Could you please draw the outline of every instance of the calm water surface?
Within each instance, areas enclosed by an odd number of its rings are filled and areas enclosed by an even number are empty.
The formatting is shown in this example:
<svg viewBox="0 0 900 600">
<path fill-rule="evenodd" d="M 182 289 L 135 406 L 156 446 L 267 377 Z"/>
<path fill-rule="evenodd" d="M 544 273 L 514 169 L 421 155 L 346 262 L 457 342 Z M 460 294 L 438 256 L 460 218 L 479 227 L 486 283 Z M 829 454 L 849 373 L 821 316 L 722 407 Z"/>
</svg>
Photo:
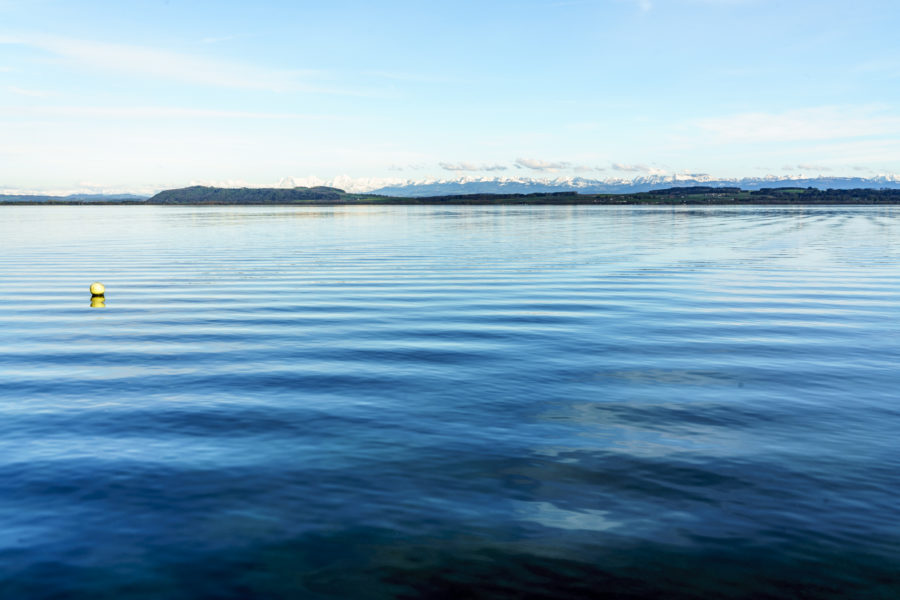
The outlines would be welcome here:
<svg viewBox="0 0 900 600">
<path fill-rule="evenodd" d="M 900 585 L 900 208 L 340 207 L 336 208 L 0 207 L 0 598 L 167 598 L 897 598 Z M 95 279 L 107 284 L 106 308 L 91 308 L 88 287 Z"/>
</svg>

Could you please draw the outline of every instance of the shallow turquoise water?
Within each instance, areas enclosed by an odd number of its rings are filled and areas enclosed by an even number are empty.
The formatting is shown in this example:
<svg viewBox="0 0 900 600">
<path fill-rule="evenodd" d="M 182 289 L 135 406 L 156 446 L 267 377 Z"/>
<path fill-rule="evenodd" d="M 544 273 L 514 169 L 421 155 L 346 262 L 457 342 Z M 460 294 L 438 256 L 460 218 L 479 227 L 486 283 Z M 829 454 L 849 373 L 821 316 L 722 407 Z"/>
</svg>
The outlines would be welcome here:
<svg viewBox="0 0 900 600">
<path fill-rule="evenodd" d="M 897 208 L 363 207 L 326 208 L 191 207 L 0 207 L 0 597 L 19 598 L 761 598 L 893 598 L 900 595 L 900 455 L 897 441 L 900 428 L 900 212 Z M 107 284 L 106 307 L 92 309 L 87 286 L 95 279 Z"/>
</svg>

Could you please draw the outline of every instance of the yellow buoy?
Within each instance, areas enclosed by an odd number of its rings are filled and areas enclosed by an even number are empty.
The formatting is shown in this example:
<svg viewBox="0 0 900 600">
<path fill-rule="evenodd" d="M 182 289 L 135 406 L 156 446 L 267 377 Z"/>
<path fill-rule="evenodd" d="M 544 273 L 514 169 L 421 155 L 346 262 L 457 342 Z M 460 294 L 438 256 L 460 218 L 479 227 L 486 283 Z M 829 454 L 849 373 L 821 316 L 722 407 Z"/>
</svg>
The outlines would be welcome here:
<svg viewBox="0 0 900 600">
<path fill-rule="evenodd" d="M 91 284 L 90 289 L 92 296 L 103 296 L 105 292 L 105 286 L 101 283 L 95 282 Z"/>
</svg>

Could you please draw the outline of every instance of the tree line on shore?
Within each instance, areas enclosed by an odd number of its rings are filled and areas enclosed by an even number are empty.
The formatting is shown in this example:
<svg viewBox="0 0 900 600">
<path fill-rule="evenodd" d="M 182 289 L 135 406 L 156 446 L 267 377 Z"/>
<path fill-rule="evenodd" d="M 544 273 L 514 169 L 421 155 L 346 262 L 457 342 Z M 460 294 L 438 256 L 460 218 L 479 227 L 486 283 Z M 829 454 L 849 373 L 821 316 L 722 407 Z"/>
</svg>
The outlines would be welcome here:
<svg viewBox="0 0 900 600">
<path fill-rule="evenodd" d="M 784 205 L 879 204 L 887 205 L 900 204 L 900 190 L 885 189 L 766 188 L 749 191 L 734 187 L 675 187 L 638 193 L 616 194 L 580 194 L 574 191 L 526 194 L 475 194 L 420 197 L 395 197 L 370 194 L 354 194 L 330 187 L 264 188 L 222 188 L 201 186 L 183 188 L 163 191 L 147 199 L 115 199 L 103 200 L 38 196 L 20 197 L 0 195 L 0 204 L 85 204 L 174 205 L 299 205 L 400 204 L 404 205 L 433 204 L 491 205 L 508 204 L 561 205 L 595 204 L 600 205 L 741 205 L 765 204 Z"/>
</svg>

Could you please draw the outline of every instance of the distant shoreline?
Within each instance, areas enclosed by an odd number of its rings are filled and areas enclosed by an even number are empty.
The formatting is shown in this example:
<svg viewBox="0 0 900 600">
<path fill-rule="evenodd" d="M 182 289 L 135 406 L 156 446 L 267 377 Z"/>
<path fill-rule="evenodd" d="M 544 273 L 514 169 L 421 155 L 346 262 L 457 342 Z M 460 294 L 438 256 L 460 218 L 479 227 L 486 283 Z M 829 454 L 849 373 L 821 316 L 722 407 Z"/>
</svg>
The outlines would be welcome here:
<svg viewBox="0 0 900 600">
<path fill-rule="evenodd" d="M 445 206 L 478 205 L 529 205 L 552 206 L 583 205 L 612 206 L 642 205 L 647 206 L 725 206 L 770 205 L 811 206 L 822 205 L 900 205 L 900 189 L 834 189 L 822 190 L 814 188 L 767 188 L 749 191 L 738 188 L 680 187 L 636 193 L 616 194 L 582 194 L 575 192 L 516 194 L 477 194 L 413 197 L 384 196 L 369 194 L 351 194 L 335 188 L 320 187 L 308 188 L 220 188 L 195 186 L 173 190 L 167 190 L 146 199 L 63 198 L 46 196 L 0 196 L 0 205 L 7 206 L 234 206 L 342 206 L 365 205 L 441 205 Z"/>
</svg>

